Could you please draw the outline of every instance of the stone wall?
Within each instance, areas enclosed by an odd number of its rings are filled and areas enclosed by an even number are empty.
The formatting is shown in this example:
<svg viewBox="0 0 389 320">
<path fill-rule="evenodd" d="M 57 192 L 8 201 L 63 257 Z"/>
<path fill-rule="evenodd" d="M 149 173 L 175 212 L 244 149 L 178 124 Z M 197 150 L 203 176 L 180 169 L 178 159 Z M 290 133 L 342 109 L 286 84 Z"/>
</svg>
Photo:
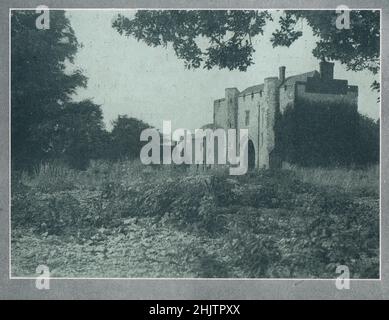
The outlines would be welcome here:
<svg viewBox="0 0 389 320">
<path fill-rule="evenodd" d="M 272 77 L 264 79 L 264 102 L 260 109 L 260 142 L 258 168 L 268 168 L 272 166 L 271 159 L 270 155 L 271 155 L 275 147 L 275 133 L 274 129 L 276 116 L 279 106 L 279 88 L 280 82 L 277 77 Z"/>
<path fill-rule="evenodd" d="M 227 117 L 228 119 L 227 110 L 225 99 L 219 99 L 214 101 L 214 124 L 218 127 L 225 128 L 226 130 L 227 126 Z"/>
<path fill-rule="evenodd" d="M 275 123 L 278 113 L 283 113 L 288 105 L 294 105 L 298 98 L 303 98 L 309 101 L 315 102 L 344 103 L 352 106 L 357 112 L 358 100 L 358 87 L 354 86 L 349 86 L 347 80 L 343 80 L 333 79 L 333 64 L 321 61 L 320 66 L 323 76 L 316 71 L 310 72 L 315 75 L 307 78 L 305 74 L 285 78 L 285 67 L 280 67 L 279 73 L 279 77 L 270 77 L 265 79 L 263 85 L 259 85 L 248 88 L 241 93 L 235 88 L 227 88 L 225 91 L 225 98 L 214 101 L 214 124 L 218 127 L 226 129 L 232 128 L 249 130 L 249 138 L 253 143 L 255 151 L 255 163 L 258 168 L 266 168 L 279 166 L 275 146 L 276 141 L 275 132 Z M 249 112 L 249 123 L 246 125 L 246 112 Z M 291 78 L 298 78 L 294 82 L 290 82 Z"/>
<path fill-rule="evenodd" d="M 338 94 L 322 93 L 318 93 L 306 92 L 306 83 L 296 83 L 296 98 L 303 98 L 306 100 L 314 102 L 342 103 L 347 104 L 353 107 L 357 112 L 358 104 L 358 91 L 355 86 L 349 86 L 349 89 L 346 94 Z"/>
<path fill-rule="evenodd" d="M 279 91 L 279 109 L 282 114 L 285 110 L 288 105 L 293 105 L 295 100 L 295 85 L 281 85 Z"/>
<path fill-rule="evenodd" d="M 258 138 L 259 126 L 259 106 L 263 103 L 263 99 L 260 92 L 253 92 L 252 94 L 248 94 L 244 96 L 240 95 L 238 99 L 238 114 L 237 129 L 248 129 L 249 133 L 249 138 L 253 143 L 255 151 L 255 162 L 258 167 L 258 158 L 259 142 Z M 249 113 L 249 122 L 246 126 L 246 114 L 247 110 Z"/>
</svg>

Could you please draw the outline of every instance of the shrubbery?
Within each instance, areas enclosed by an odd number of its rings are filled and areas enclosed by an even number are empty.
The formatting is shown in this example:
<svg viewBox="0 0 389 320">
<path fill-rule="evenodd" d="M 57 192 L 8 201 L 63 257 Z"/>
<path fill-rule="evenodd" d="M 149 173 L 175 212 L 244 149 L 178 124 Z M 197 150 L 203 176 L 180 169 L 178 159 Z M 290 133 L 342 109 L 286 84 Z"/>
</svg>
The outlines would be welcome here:
<svg viewBox="0 0 389 320">
<path fill-rule="evenodd" d="M 277 150 L 283 161 L 303 166 L 315 167 L 320 166 L 327 167 L 351 165 L 362 165 L 377 164 L 379 160 L 379 123 L 358 113 L 353 107 L 347 104 L 318 102 L 313 103 L 304 99 L 299 99 L 294 106 L 288 106 L 282 115 L 278 116 L 276 128 Z"/>
<path fill-rule="evenodd" d="M 48 191 L 40 184 L 29 186 L 19 183 L 13 183 L 12 204 L 12 227 L 32 227 L 37 233 L 57 234 L 87 232 L 94 228 L 114 228 L 122 226 L 125 220 L 131 218 L 150 218 L 157 224 L 173 226 L 179 230 L 204 236 L 224 239 L 233 256 L 234 267 L 243 270 L 245 277 L 334 277 L 336 265 L 343 264 L 348 265 L 354 278 L 369 278 L 378 276 L 379 256 L 379 227 L 378 194 L 373 198 L 359 198 L 336 187 L 315 185 L 303 182 L 292 171 L 262 171 L 236 178 L 220 174 L 188 175 L 183 173 L 171 175 L 158 169 L 158 175 L 152 179 L 147 177 L 131 182 L 107 180 L 92 190 L 82 189 Z M 214 268 L 215 258 L 205 257 L 203 268 Z M 212 274 L 212 270 L 203 270 L 202 274 Z"/>
</svg>

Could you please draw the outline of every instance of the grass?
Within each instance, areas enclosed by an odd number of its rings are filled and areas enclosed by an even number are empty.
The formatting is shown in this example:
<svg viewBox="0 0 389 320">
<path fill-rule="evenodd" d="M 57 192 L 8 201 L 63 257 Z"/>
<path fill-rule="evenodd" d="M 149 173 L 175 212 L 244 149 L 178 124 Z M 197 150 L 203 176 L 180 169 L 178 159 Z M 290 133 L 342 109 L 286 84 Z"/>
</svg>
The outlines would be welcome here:
<svg viewBox="0 0 389 320">
<path fill-rule="evenodd" d="M 242 177 L 229 176 L 226 167 L 200 171 L 195 167 L 170 166 L 146 167 L 136 161 L 112 163 L 96 161 L 85 171 L 72 170 L 58 165 L 43 165 L 32 174 L 14 173 L 12 179 L 12 271 L 14 276 L 33 275 L 38 264 L 47 264 L 56 276 L 86 277 L 254 277 L 283 278 L 287 277 L 330 278 L 336 277 L 335 269 L 338 264 L 349 265 L 353 278 L 377 278 L 379 268 L 379 176 L 378 167 L 362 169 L 338 168 L 334 169 L 289 167 L 280 171 L 254 171 Z"/>
<path fill-rule="evenodd" d="M 59 165 L 47 164 L 41 165 L 31 176 L 25 172 L 21 173 L 18 178 L 23 184 L 31 186 L 40 187 L 55 188 L 56 185 L 60 185 L 65 189 L 80 186 L 91 188 L 98 188 L 105 181 L 116 181 L 121 183 L 130 184 L 139 179 L 144 179 L 148 177 L 155 179 L 163 179 L 180 175 L 203 175 L 205 174 L 222 175 L 226 174 L 227 169 L 223 167 L 212 168 L 211 170 L 197 170 L 194 166 L 190 167 L 186 170 L 171 166 L 159 166 L 159 170 L 154 170 L 150 167 L 146 167 L 137 160 L 111 163 L 103 161 L 92 161 L 90 167 L 85 171 L 80 171 Z M 338 187 L 346 192 L 352 193 L 356 192 L 362 195 L 379 195 L 379 165 L 374 165 L 363 169 L 353 168 L 304 168 L 288 164 L 285 164 L 282 169 L 291 171 L 295 173 L 301 181 L 318 186 L 329 187 Z"/>
<path fill-rule="evenodd" d="M 375 165 L 362 169 L 338 168 L 304 168 L 288 165 L 283 168 L 294 171 L 301 180 L 302 181 L 311 184 L 326 187 L 337 187 L 348 193 L 356 193 L 362 196 L 366 195 L 377 196 L 379 195 L 379 166 Z"/>
</svg>

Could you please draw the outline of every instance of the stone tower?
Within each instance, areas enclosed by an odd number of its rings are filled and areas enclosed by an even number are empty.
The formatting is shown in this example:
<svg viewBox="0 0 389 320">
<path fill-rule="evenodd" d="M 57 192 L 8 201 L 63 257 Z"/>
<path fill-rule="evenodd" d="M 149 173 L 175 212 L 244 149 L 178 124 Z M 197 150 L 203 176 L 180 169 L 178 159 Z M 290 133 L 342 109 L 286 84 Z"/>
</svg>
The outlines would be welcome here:
<svg viewBox="0 0 389 320">
<path fill-rule="evenodd" d="M 334 64 L 326 61 L 321 61 L 319 65 L 319 71 L 313 71 L 287 77 L 285 66 L 279 67 L 279 77 L 268 77 L 264 79 L 264 83 L 249 87 L 240 92 L 237 88 L 225 88 L 225 97 L 214 101 L 214 125 L 219 128 L 230 129 L 248 129 L 249 135 L 249 142 L 255 155 L 255 168 L 276 168 L 281 166 L 279 151 L 276 145 L 275 129 L 278 116 L 283 114 L 288 107 L 294 108 L 301 99 L 314 103 L 338 103 L 346 105 L 356 112 L 358 108 L 358 87 L 348 84 L 348 80 L 334 79 Z"/>
<path fill-rule="evenodd" d="M 226 88 L 225 91 L 225 95 L 227 110 L 227 129 L 232 128 L 237 128 L 237 124 L 238 104 L 238 98 L 239 92 L 237 88 Z"/>
</svg>

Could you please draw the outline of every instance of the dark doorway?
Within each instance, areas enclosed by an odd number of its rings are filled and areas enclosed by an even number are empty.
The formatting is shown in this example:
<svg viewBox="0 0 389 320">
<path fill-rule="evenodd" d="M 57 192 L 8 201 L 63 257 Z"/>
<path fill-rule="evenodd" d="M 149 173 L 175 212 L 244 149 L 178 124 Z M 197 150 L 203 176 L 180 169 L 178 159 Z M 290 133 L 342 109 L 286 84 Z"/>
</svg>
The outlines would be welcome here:
<svg viewBox="0 0 389 320">
<path fill-rule="evenodd" d="M 255 167 L 255 150 L 254 145 L 251 139 L 250 141 L 249 139 L 248 144 L 248 168 L 250 169 L 254 169 Z"/>
</svg>

